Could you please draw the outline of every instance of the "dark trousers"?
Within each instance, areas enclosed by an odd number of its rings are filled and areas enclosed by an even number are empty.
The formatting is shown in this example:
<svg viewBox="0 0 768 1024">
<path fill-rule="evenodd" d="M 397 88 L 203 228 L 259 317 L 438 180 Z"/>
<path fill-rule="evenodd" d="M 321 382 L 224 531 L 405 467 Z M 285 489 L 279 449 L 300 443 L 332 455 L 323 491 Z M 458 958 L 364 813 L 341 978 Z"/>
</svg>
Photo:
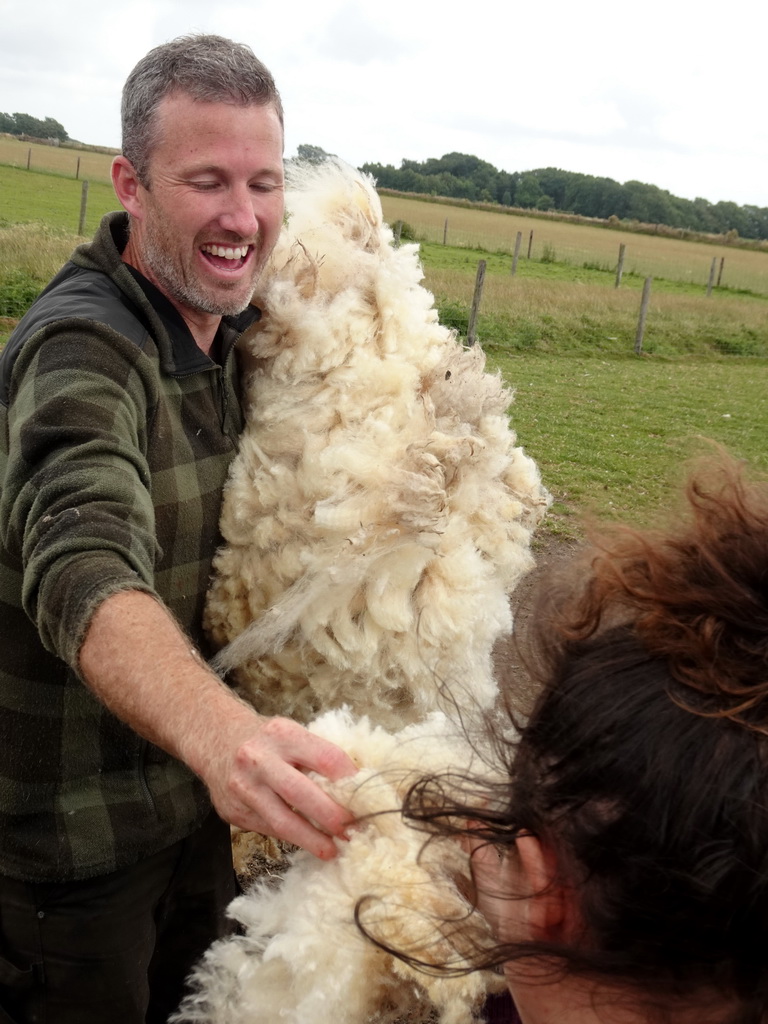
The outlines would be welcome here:
<svg viewBox="0 0 768 1024">
<path fill-rule="evenodd" d="M 229 828 L 212 814 L 202 828 L 190 837 L 136 865 L 105 876 L 74 883 L 27 883 L 0 877 L 0 1024 L 164 1024 L 181 1001 L 186 975 L 214 939 L 233 930 L 222 912 L 237 892 L 232 862 Z"/>
</svg>

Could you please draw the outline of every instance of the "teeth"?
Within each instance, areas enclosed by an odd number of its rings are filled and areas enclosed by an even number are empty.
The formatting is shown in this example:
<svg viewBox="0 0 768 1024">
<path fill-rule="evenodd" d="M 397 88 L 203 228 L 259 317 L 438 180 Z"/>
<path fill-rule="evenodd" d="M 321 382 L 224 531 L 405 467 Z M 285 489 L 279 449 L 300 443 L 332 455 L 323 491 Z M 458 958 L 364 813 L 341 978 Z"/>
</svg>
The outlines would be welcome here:
<svg viewBox="0 0 768 1024">
<path fill-rule="evenodd" d="M 216 256 L 230 260 L 240 259 L 245 258 L 248 252 L 248 246 L 244 246 L 233 248 L 214 245 L 203 246 L 203 250 Z"/>
</svg>

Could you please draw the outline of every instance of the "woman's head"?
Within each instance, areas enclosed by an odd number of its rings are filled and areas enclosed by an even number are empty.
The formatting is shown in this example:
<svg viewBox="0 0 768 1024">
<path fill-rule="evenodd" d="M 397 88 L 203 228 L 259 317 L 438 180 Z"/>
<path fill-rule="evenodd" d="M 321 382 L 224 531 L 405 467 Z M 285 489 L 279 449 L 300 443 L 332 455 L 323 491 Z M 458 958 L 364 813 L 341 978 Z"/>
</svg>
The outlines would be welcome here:
<svg viewBox="0 0 768 1024">
<path fill-rule="evenodd" d="M 572 911 L 569 927 L 524 938 L 499 932 L 507 941 L 477 957 L 486 964 L 537 954 L 552 957 L 565 971 L 683 1004 L 708 993 L 739 1009 L 727 1019 L 758 1022 L 768 1010 L 768 689 L 768 484 L 748 482 L 736 464 L 722 455 L 710 472 L 698 472 L 687 487 L 685 515 L 668 528 L 648 532 L 616 529 L 602 536 L 566 578 L 550 586 L 534 617 L 540 695 L 516 745 L 498 735 L 497 746 L 509 769 L 509 782 L 482 807 L 467 798 L 435 816 L 435 791 L 428 779 L 413 790 L 407 811 L 414 819 L 444 822 L 447 830 L 472 817 L 476 835 L 518 858 L 517 839 L 530 834 L 552 860 L 551 889 L 568 893 Z"/>
</svg>

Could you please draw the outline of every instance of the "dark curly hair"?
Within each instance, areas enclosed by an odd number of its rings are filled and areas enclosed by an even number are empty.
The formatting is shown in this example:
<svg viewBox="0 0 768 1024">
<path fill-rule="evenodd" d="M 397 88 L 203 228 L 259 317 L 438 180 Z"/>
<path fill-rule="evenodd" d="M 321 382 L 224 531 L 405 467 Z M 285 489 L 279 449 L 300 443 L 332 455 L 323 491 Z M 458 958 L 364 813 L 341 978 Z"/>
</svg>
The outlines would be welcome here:
<svg viewBox="0 0 768 1024">
<path fill-rule="evenodd" d="M 519 833 L 532 832 L 557 852 L 559 879 L 576 889 L 584 935 L 577 947 L 530 943 L 475 946 L 475 967 L 489 967 L 525 957 L 632 991 L 640 1000 L 652 991 L 659 1006 L 712 994 L 729 1006 L 728 1024 L 757 1024 L 768 1019 L 768 524 L 768 482 L 748 478 L 743 466 L 720 451 L 690 477 L 681 513 L 667 527 L 649 530 L 614 527 L 593 538 L 590 548 L 558 580 L 548 579 L 533 617 L 534 673 L 541 687 L 530 717 L 511 741 L 508 720 L 488 719 L 496 753 L 509 779 L 490 793 L 477 781 L 424 777 L 409 791 L 404 814 L 413 824 L 432 833 L 459 834 L 471 824 L 476 835 L 497 847 L 513 846 Z"/>
</svg>

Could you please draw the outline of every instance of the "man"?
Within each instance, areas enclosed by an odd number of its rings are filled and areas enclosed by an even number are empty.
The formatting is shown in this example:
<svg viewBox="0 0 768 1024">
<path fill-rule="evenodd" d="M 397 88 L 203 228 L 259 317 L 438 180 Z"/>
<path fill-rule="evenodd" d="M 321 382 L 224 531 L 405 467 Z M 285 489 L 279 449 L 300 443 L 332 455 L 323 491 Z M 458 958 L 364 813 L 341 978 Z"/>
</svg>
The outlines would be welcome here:
<svg viewBox="0 0 768 1024">
<path fill-rule="evenodd" d="M 282 110 L 272 77 L 249 49 L 213 35 L 178 39 L 151 51 L 128 77 L 123 96 L 124 151 L 113 163 L 113 186 L 127 213 L 107 215 L 91 245 L 81 246 L 17 327 L 0 361 L 0 414 L 3 419 L 0 529 L 0 1020 L 128 1024 L 164 1021 L 179 1002 L 184 975 L 221 928 L 222 909 L 234 893 L 228 825 L 274 834 L 329 859 L 351 819 L 305 774 L 310 769 L 334 779 L 355 770 L 347 755 L 286 719 L 262 719 L 209 671 L 202 656 L 201 612 L 216 543 L 221 491 L 242 425 L 233 343 L 259 313 L 247 306 L 255 282 L 276 240 L 283 217 Z"/>
</svg>

